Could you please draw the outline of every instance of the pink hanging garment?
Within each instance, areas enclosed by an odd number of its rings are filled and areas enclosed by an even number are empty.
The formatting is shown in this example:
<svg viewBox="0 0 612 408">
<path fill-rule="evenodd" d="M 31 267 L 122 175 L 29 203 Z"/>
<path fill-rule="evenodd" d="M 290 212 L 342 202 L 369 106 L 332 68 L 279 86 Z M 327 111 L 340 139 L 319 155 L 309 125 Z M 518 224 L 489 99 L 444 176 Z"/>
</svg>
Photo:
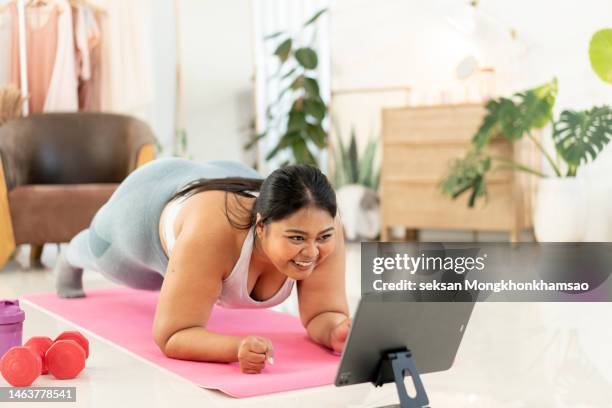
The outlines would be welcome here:
<svg viewBox="0 0 612 408">
<path fill-rule="evenodd" d="M 46 98 L 53 73 L 57 48 L 58 17 L 59 13 L 57 8 L 29 7 L 26 11 L 26 43 L 27 73 L 29 97 L 29 109 L 31 113 L 43 112 Z M 15 58 L 13 64 L 14 68 L 13 73 L 17 83 L 21 86 L 19 75 L 19 59 Z M 13 37 L 18 50 L 18 28 L 15 23 Z M 11 4 L 16 22 L 17 16 L 16 4 Z"/>
<path fill-rule="evenodd" d="M 29 105 L 31 113 L 60 111 L 76 111 L 78 107 L 77 92 L 77 82 L 74 55 L 74 43 L 72 27 L 72 14 L 67 0 L 53 0 L 50 7 L 26 7 L 26 37 Z M 13 82 L 21 86 L 19 75 L 20 64 L 19 59 L 19 30 L 17 24 L 13 24 L 13 60 L 11 73 Z M 18 21 L 16 4 L 11 2 L 10 6 L 14 21 Z"/>
<path fill-rule="evenodd" d="M 74 44 L 70 6 L 67 0 L 53 0 L 50 7 L 36 6 L 26 8 L 26 46 L 29 104 L 31 113 L 58 111 L 76 111 L 78 107 L 77 92 L 77 82 L 74 55 Z M 12 74 L 13 82 L 20 85 L 19 37 L 17 24 L 13 24 L 13 53 Z M 10 6 L 14 21 L 18 21 L 16 6 L 13 2 Z"/>
</svg>

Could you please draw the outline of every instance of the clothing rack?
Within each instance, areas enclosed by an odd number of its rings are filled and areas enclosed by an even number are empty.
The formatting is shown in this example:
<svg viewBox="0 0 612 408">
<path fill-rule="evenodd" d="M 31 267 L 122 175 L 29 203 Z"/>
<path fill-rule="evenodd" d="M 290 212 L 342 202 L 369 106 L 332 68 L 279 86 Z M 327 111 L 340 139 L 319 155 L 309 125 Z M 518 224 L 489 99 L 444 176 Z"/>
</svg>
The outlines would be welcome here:
<svg viewBox="0 0 612 408">
<path fill-rule="evenodd" d="M 15 0 L 16 2 L 18 18 L 19 48 L 20 71 L 19 76 L 20 76 L 21 92 L 22 96 L 27 99 L 29 94 L 27 71 L 27 67 L 26 30 L 25 32 L 26 23 L 25 19 L 26 15 L 25 11 L 26 7 L 26 0 Z M 29 115 L 29 103 L 24 103 L 22 107 L 22 113 L 24 117 Z M 5 3 L 9 3 L 14 0 L 10 0 Z M 99 6 L 94 8 L 99 9 Z M 75 4 L 72 1 L 71 4 Z"/>
</svg>

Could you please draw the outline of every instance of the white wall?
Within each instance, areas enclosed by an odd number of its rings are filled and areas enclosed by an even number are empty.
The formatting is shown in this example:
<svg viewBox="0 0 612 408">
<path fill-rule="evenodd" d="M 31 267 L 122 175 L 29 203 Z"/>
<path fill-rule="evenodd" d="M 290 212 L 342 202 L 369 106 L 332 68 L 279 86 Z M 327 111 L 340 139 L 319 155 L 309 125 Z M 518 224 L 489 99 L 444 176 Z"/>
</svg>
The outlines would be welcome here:
<svg viewBox="0 0 612 408">
<path fill-rule="evenodd" d="M 557 75 L 560 89 L 557 105 L 557 113 L 564 108 L 585 108 L 593 105 L 612 102 L 612 86 L 601 82 L 591 70 L 588 58 L 588 45 L 591 35 L 600 28 L 612 26 L 612 6 L 609 0 L 590 0 L 579 2 L 560 2 L 553 0 L 527 1 L 481 0 L 474 19 L 473 31 L 456 29 L 449 21 L 468 23 L 465 13 L 467 0 L 439 0 L 428 2 L 416 0 L 336 0 L 332 13 L 332 89 L 379 86 L 408 86 L 412 88 L 412 104 L 428 104 L 442 102 L 462 102 L 465 95 L 464 87 L 455 77 L 455 67 L 465 56 L 474 55 L 482 65 L 496 68 L 496 88 L 499 94 L 507 94 L 545 82 Z M 510 27 L 517 30 L 517 40 L 512 40 L 509 34 Z"/>
<path fill-rule="evenodd" d="M 153 0 L 152 23 L 153 30 L 151 34 L 153 61 L 153 75 L 155 87 L 155 100 L 148 113 L 148 121 L 163 148 L 163 155 L 171 152 L 173 143 L 176 93 L 175 75 L 176 63 L 176 20 L 174 2 L 166 0 Z"/>
<path fill-rule="evenodd" d="M 247 127 L 254 114 L 253 107 L 252 81 L 253 65 L 252 42 L 252 23 L 251 2 L 243 0 L 216 1 L 212 0 L 180 0 L 179 7 L 180 37 L 179 51 L 183 89 L 184 119 L 189 139 L 190 152 L 195 160 L 242 160 L 243 156 L 242 146 L 247 139 Z"/>
<path fill-rule="evenodd" d="M 581 108 L 612 100 L 612 86 L 602 83 L 591 71 L 587 55 L 588 41 L 593 31 L 612 24 L 612 9 L 606 0 L 591 0 L 575 4 L 550 0 L 505 2 L 500 0 L 480 0 L 473 32 L 462 32 L 451 25 L 448 20 L 460 20 L 466 2 L 459 0 L 438 0 L 430 2 L 415 0 L 335 0 L 332 7 L 331 20 L 332 90 L 358 87 L 407 86 L 413 88 L 410 99 L 413 104 L 434 103 L 442 101 L 460 102 L 464 96 L 463 85 L 455 79 L 455 66 L 466 55 L 475 55 L 482 66 L 495 66 L 497 92 L 507 94 L 558 77 L 560 88 L 556 112 L 568 107 Z M 180 54 L 184 95 L 185 120 L 193 157 L 199 161 L 218 158 L 237 160 L 245 159 L 242 146 L 248 134 L 247 128 L 253 115 L 253 9 L 259 3 L 243 0 L 216 2 L 209 0 L 180 0 Z M 603 173 L 612 170 L 612 152 L 610 148 L 587 172 Z M 356 121 L 369 117 L 353 106 L 362 104 L 352 100 L 345 111 Z M 166 54 L 156 45 L 156 70 Z M 512 26 L 518 31 L 517 40 L 512 40 L 508 32 Z M 333 107 L 335 114 L 342 114 L 339 97 Z M 358 133 L 366 137 L 373 132 L 370 125 Z M 161 13 L 162 0 L 156 0 L 157 14 Z M 163 111 L 153 119 L 161 120 Z M 164 33 L 173 31 L 163 26 Z M 155 78 L 170 78 L 164 74 Z M 393 98 L 403 100 L 402 95 Z"/>
</svg>

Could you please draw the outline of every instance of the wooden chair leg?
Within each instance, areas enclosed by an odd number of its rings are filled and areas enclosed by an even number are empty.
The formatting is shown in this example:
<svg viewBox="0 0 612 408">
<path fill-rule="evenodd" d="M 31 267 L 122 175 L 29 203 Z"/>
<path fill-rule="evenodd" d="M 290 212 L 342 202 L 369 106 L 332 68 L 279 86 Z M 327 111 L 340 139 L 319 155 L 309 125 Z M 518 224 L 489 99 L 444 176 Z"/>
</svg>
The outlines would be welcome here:
<svg viewBox="0 0 612 408">
<path fill-rule="evenodd" d="M 43 266 L 41 260 L 44 247 L 44 243 L 43 245 L 38 245 L 32 244 L 31 246 L 30 259 L 30 267 L 33 268 L 38 268 Z"/>
<path fill-rule="evenodd" d="M 382 225 L 380 235 L 380 241 L 383 242 L 387 242 L 389 238 L 389 227 L 385 225 Z"/>
<path fill-rule="evenodd" d="M 404 237 L 405 241 L 419 241 L 419 231 L 418 229 L 414 229 L 406 228 L 405 231 L 405 235 Z"/>
<path fill-rule="evenodd" d="M 0 270 L 4 267 L 7 262 L 13 260 L 16 247 L 10 242 L 1 242 L 0 245 Z"/>
</svg>

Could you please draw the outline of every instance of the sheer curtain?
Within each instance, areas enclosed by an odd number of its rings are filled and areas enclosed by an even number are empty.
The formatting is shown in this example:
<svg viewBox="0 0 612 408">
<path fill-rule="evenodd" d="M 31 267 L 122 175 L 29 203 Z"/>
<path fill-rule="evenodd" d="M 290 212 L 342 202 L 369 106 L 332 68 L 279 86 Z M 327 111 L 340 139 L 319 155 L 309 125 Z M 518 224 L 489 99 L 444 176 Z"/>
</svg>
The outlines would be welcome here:
<svg viewBox="0 0 612 408">
<path fill-rule="evenodd" d="M 277 168 L 290 156 L 287 152 L 282 152 L 266 163 L 265 157 L 277 144 L 286 125 L 286 120 L 269 120 L 266 116 L 266 108 L 277 100 L 282 90 L 289 85 L 287 80 L 271 79 L 279 68 L 278 60 L 274 53 L 279 38 L 265 40 L 266 36 L 279 31 L 284 31 L 294 38 L 308 19 L 319 10 L 330 7 L 332 0 L 253 0 L 253 9 L 255 82 L 256 127 L 257 134 L 268 129 L 268 134 L 258 142 L 258 159 L 260 172 L 265 175 Z M 317 19 L 317 35 L 312 45 L 318 55 L 317 78 L 319 82 L 321 95 L 326 104 L 330 101 L 330 58 L 329 11 Z M 273 116 L 287 112 L 293 99 L 287 93 L 272 112 Z M 324 172 L 326 171 L 327 153 L 323 151 L 317 158 Z M 310 26 L 304 33 L 305 45 L 311 37 L 312 28 Z M 324 126 L 329 129 L 329 122 Z"/>
</svg>

